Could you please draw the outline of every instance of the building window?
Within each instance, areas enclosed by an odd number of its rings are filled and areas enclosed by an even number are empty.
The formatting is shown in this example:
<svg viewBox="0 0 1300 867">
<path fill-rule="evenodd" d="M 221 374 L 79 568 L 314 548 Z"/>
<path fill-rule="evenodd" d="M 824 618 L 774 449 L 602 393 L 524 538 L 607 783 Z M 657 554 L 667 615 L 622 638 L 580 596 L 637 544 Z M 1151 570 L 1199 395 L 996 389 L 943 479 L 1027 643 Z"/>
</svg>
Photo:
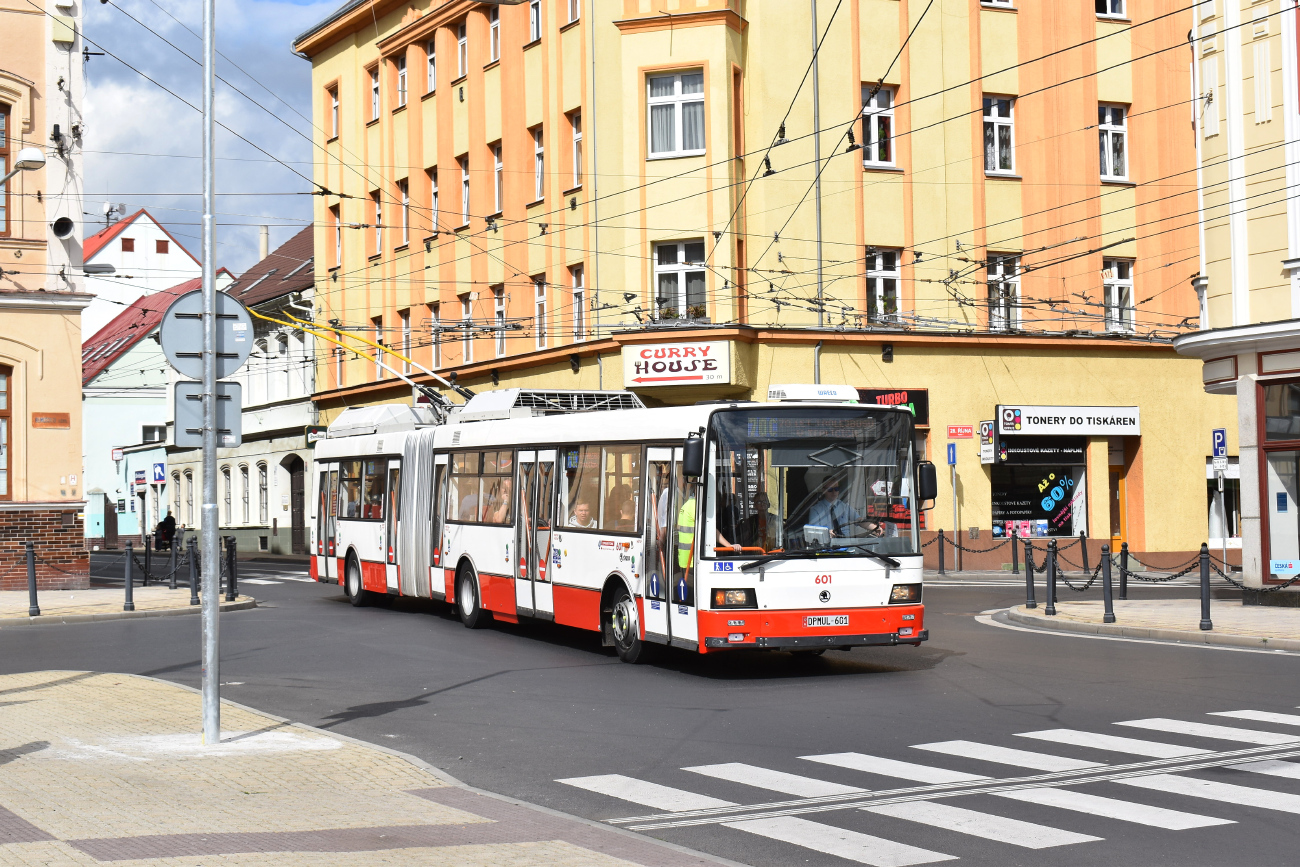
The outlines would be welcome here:
<svg viewBox="0 0 1300 867">
<path fill-rule="evenodd" d="M 879 250 L 875 248 L 868 248 L 866 259 L 867 291 L 867 309 L 869 322 L 897 323 L 901 320 L 898 314 L 898 290 L 901 279 L 900 268 L 901 250 Z"/>
<path fill-rule="evenodd" d="M 671 157 L 701 154 L 705 151 L 704 127 L 705 109 L 702 71 L 661 76 L 649 76 L 648 83 L 649 130 L 650 136 L 649 151 L 650 157 Z"/>
<path fill-rule="evenodd" d="M 330 139 L 339 137 L 340 120 L 339 115 L 339 95 L 337 86 L 327 89 L 330 115 Z"/>
<path fill-rule="evenodd" d="M 467 26 L 465 22 L 461 22 L 457 28 L 457 78 L 467 75 L 468 65 L 467 32 Z"/>
<path fill-rule="evenodd" d="M 531 131 L 534 143 L 535 183 L 535 201 L 540 201 L 544 198 L 545 184 L 545 170 L 543 129 L 539 127 Z"/>
<path fill-rule="evenodd" d="M 250 491 L 249 470 L 248 465 L 242 464 L 239 468 L 240 478 L 241 500 L 241 522 L 246 525 L 250 523 Z"/>
<path fill-rule="evenodd" d="M 378 68 L 370 69 L 371 87 L 371 120 L 377 120 L 380 115 L 380 76 Z"/>
<path fill-rule="evenodd" d="M 532 42 L 541 39 L 542 33 L 541 6 L 541 0 L 529 0 L 529 41 Z"/>
<path fill-rule="evenodd" d="M 494 213 L 501 213 L 503 209 L 504 193 L 504 173 L 502 157 L 502 146 L 498 144 L 492 148 L 494 164 Z"/>
<path fill-rule="evenodd" d="M 10 432 L 12 413 L 11 405 L 10 386 L 12 379 L 12 368 L 5 366 L 0 366 L 0 500 L 7 500 L 12 499 L 12 493 L 9 486 L 10 444 Z"/>
<path fill-rule="evenodd" d="M 193 500 L 193 476 L 192 471 L 187 470 L 184 474 L 185 480 L 185 526 L 190 527 L 195 527 L 194 517 Z"/>
<path fill-rule="evenodd" d="M 655 269 L 656 305 L 660 319 L 691 318 L 704 318 L 707 314 L 705 295 L 705 243 L 701 240 L 655 244 L 654 265 Z"/>
<path fill-rule="evenodd" d="M 9 172 L 10 156 L 12 151 L 9 134 L 9 125 L 10 109 L 8 105 L 0 103 L 0 177 Z M 8 212 L 8 192 L 10 184 L 6 183 L 0 190 L 0 236 L 9 235 Z"/>
<path fill-rule="evenodd" d="M 1098 110 L 1100 172 L 1103 180 L 1127 180 L 1126 143 L 1126 122 L 1127 108 L 1123 106 L 1115 106 L 1101 105 Z"/>
<path fill-rule="evenodd" d="M 536 346 L 539 350 L 547 347 L 547 297 L 545 277 L 538 276 L 533 278 L 535 289 L 535 306 L 534 327 L 536 338 Z"/>
<path fill-rule="evenodd" d="M 331 266 L 336 268 L 341 266 L 342 262 L 342 228 L 340 210 L 340 205 L 336 205 L 329 208 L 329 212 L 333 231 L 333 259 Z"/>
<path fill-rule="evenodd" d="M 1200 112 L 1203 137 L 1208 138 L 1218 134 L 1220 125 L 1219 114 L 1219 108 L 1220 98 L 1218 80 L 1218 61 L 1217 56 L 1213 56 L 1202 62 L 1202 87 Z"/>
<path fill-rule="evenodd" d="M 505 293 L 504 286 L 499 285 L 492 288 L 494 307 L 495 352 L 497 357 L 503 357 L 506 353 L 505 316 Z"/>
<path fill-rule="evenodd" d="M 345 350 L 340 347 L 334 349 L 336 385 L 336 387 L 342 387 L 344 383 L 344 370 Z"/>
<path fill-rule="evenodd" d="M 458 159 L 458 163 L 461 171 L 461 184 L 462 194 L 461 225 L 463 226 L 468 225 L 470 220 L 470 179 L 469 160 L 468 156 L 463 156 Z"/>
<path fill-rule="evenodd" d="M 499 8 L 494 6 L 489 10 L 490 38 L 490 61 L 496 61 L 500 59 L 500 31 Z"/>
<path fill-rule="evenodd" d="M 998 331 L 1011 329 L 1019 326 L 1019 256 L 990 255 L 987 266 L 988 319 L 990 331 Z"/>
<path fill-rule="evenodd" d="M 157 255 L 166 255 L 169 251 L 169 241 L 165 239 L 161 239 L 155 241 L 155 251 Z"/>
<path fill-rule="evenodd" d="M 121 239 L 121 249 L 122 253 L 135 252 L 135 240 L 132 238 L 127 238 L 125 237 Z"/>
<path fill-rule="evenodd" d="M 372 318 L 373 343 L 384 346 L 384 336 L 382 322 L 382 316 L 377 316 Z M 383 366 L 383 358 L 384 354 L 383 350 L 376 348 L 374 353 L 375 363 L 374 374 L 376 379 L 382 378 L 385 372 Z"/>
<path fill-rule="evenodd" d="M 172 473 L 171 477 L 172 499 L 172 506 L 169 512 L 173 517 L 179 521 L 181 517 L 181 477 L 179 473 Z"/>
<path fill-rule="evenodd" d="M 223 488 L 223 514 L 222 523 L 227 525 L 231 524 L 233 519 L 232 508 L 232 476 L 230 466 L 225 466 L 221 468 Z"/>
<path fill-rule="evenodd" d="M 436 303 L 428 304 L 431 337 L 432 341 L 431 359 L 434 370 L 441 366 L 441 353 L 442 329 L 440 315 L 440 304 Z"/>
<path fill-rule="evenodd" d="M 1008 97 L 992 97 L 986 96 L 983 101 L 984 160 L 986 173 L 1004 173 L 1009 174 L 1014 172 L 1014 134 L 1013 99 Z"/>
<path fill-rule="evenodd" d="M 862 132 L 863 161 L 865 165 L 882 166 L 894 166 L 894 156 L 892 146 L 894 115 L 893 102 L 893 89 L 882 86 L 872 97 L 871 92 L 875 85 L 864 87 L 864 98 Z"/>
<path fill-rule="evenodd" d="M 1010 8 L 1013 8 L 1013 0 L 981 0 L 981 4 L 987 6 Z"/>
<path fill-rule="evenodd" d="M 436 90 L 437 80 L 436 43 L 434 39 L 430 39 L 426 44 L 426 92 L 431 93 Z"/>
<path fill-rule="evenodd" d="M 142 428 L 142 443 L 147 443 L 156 442 L 160 443 L 165 442 L 166 436 L 166 425 L 144 425 Z"/>
<path fill-rule="evenodd" d="M 570 23 L 579 20 L 581 12 L 581 0 L 568 0 L 568 19 Z"/>
<path fill-rule="evenodd" d="M 407 103 L 407 62 L 405 56 L 397 57 L 396 63 L 397 77 L 397 107 L 404 107 Z"/>
<path fill-rule="evenodd" d="M 430 186 L 430 227 L 431 231 L 436 233 L 439 229 L 439 203 L 438 180 L 438 172 L 436 168 L 428 170 Z"/>
<path fill-rule="evenodd" d="M 1097 16 L 1111 18 L 1125 18 L 1125 0 L 1095 0 Z"/>
<path fill-rule="evenodd" d="M 401 354 L 406 357 L 402 360 L 402 366 L 403 372 L 409 374 L 411 371 L 411 364 L 407 359 L 411 358 L 412 346 L 412 338 L 410 318 L 410 309 L 398 311 L 401 327 Z"/>
<path fill-rule="evenodd" d="M 379 191 L 374 191 L 371 195 L 373 205 L 374 225 L 374 247 L 372 253 L 374 255 L 380 255 L 383 251 L 382 205 Z"/>
<path fill-rule="evenodd" d="M 572 287 L 572 304 L 573 336 L 575 340 L 583 340 L 585 335 L 585 269 L 581 263 L 570 267 Z"/>
<path fill-rule="evenodd" d="M 260 524 L 265 525 L 269 522 L 269 504 L 268 471 L 267 463 L 257 463 L 258 479 L 258 518 Z"/>
<path fill-rule="evenodd" d="M 1103 266 L 1105 325 L 1107 331 L 1133 332 L 1135 326 L 1135 311 L 1133 300 L 1132 260 L 1122 259 L 1103 259 Z"/>
<path fill-rule="evenodd" d="M 472 303 L 470 294 L 460 295 L 461 310 L 462 354 L 462 363 L 472 363 L 473 359 Z"/>
<path fill-rule="evenodd" d="M 410 209 L 410 201 L 409 182 L 406 178 L 397 182 L 401 208 L 400 225 L 400 245 L 406 247 L 409 243 Z"/>
<path fill-rule="evenodd" d="M 583 182 L 583 139 L 582 118 L 580 113 L 576 112 L 570 115 L 570 122 L 572 133 L 572 165 L 573 189 L 581 186 Z"/>
</svg>

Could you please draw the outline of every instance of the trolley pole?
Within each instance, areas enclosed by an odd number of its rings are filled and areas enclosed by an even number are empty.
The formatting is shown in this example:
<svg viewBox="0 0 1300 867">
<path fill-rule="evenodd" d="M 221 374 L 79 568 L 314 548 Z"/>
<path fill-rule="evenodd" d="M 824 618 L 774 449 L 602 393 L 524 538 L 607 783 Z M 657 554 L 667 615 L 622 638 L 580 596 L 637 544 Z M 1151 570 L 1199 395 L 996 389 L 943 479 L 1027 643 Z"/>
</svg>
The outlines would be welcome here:
<svg viewBox="0 0 1300 867">
<path fill-rule="evenodd" d="M 203 573 L 207 578 L 201 586 L 201 677 L 203 744 L 212 746 L 220 742 L 219 673 L 219 641 L 218 628 L 220 557 L 218 537 L 217 472 L 216 342 L 217 338 L 215 273 L 214 133 L 215 0 L 203 0 L 203 76 L 202 165 L 203 187 L 202 244 L 202 305 L 203 327 L 202 357 L 203 419 L 202 509 L 201 513 Z"/>
</svg>

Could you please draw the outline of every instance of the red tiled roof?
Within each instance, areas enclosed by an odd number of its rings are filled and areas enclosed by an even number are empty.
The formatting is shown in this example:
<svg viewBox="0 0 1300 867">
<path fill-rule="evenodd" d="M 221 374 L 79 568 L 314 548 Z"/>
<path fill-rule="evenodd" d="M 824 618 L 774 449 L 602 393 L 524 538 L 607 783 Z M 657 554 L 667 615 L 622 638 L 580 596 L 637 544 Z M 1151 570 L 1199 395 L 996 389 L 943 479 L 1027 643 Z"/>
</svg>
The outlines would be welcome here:
<svg viewBox="0 0 1300 867">
<path fill-rule="evenodd" d="M 195 278 L 163 291 L 143 296 L 128 307 L 84 343 L 82 353 L 83 375 L 83 386 L 89 385 L 93 380 L 158 326 L 166 310 L 175 298 L 187 292 L 201 288 L 202 278 Z"/>
<path fill-rule="evenodd" d="M 315 276 L 313 263 L 314 229 L 309 225 L 249 269 L 224 291 L 248 307 L 294 292 L 301 292 L 314 286 Z"/>
<path fill-rule="evenodd" d="M 127 227 L 142 215 L 148 216 L 167 236 L 175 246 L 184 252 L 196 263 L 200 262 L 166 228 L 148 213 L 146 209 L 141 209 L 133 214 L 120 220 L 97 233 L 86 238 L 83 243 L 83 261 L 89 260 L 122 232 Z"/>
</svg>

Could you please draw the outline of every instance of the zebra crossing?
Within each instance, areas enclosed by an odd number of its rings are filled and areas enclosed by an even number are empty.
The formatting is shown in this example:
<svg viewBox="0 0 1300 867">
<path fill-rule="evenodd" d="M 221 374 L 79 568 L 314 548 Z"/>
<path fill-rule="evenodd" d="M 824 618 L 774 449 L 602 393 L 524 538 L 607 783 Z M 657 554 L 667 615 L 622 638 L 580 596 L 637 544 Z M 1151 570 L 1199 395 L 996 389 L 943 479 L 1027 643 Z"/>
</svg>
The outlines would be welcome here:
<svg viewBox="0 0 1300 867">
<path fill-rule="evenodd" d="M 661 831 L 712 825 L 855 863 L 892 867 L 935 863 L 973 856 L 950 844 L 954 839 L 1009 848 L 1007 852 L 1096 845 L 1134 832 L 1179 832 L 1237 824 L 1250 812 L 1300 814 L 1300 795 L 1280 788 L 1300 778 L 1300 714 L 1243 709 L 1206 712 L 1211 721 L 1162 717 L 1115 721 L 1124 733 L 1058 728 L 1010 733 L 1019 744 L 956 740 L 909 744 L 910 755 L 886 756 L 857 751 L 793 756 L 779 768 L 736 762 L 688 766 L 654 780 L 616 773 L 557 779 L 558 784 L 609 798 L 605 811 L 626 811 L 634 804 L 657 812 L 604 820 L 633 831 Z M 1224 778 L 1223 768 L 1239 777 Z"/>
</svg>

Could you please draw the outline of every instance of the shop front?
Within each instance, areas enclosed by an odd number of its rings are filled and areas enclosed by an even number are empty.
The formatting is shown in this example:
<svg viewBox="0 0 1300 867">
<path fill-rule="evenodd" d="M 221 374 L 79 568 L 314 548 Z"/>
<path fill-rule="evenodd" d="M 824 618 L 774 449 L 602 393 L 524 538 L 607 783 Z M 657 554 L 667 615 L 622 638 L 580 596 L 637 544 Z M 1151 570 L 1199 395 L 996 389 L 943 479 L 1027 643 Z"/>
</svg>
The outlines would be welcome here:
<svg viewBox="0 0 1300 867">
<path fill-rule="evenodd" d="M 1262 473 L 1264 477 L 1262 504 L 1265 517 L 1262 529 L 1265 568 L 1264 583 L 1274 584 L 1290 580 L 1300 573 L 1300 382 L 1276 382 L 1259 386 L 1262 407 Z"/>
</svg>

